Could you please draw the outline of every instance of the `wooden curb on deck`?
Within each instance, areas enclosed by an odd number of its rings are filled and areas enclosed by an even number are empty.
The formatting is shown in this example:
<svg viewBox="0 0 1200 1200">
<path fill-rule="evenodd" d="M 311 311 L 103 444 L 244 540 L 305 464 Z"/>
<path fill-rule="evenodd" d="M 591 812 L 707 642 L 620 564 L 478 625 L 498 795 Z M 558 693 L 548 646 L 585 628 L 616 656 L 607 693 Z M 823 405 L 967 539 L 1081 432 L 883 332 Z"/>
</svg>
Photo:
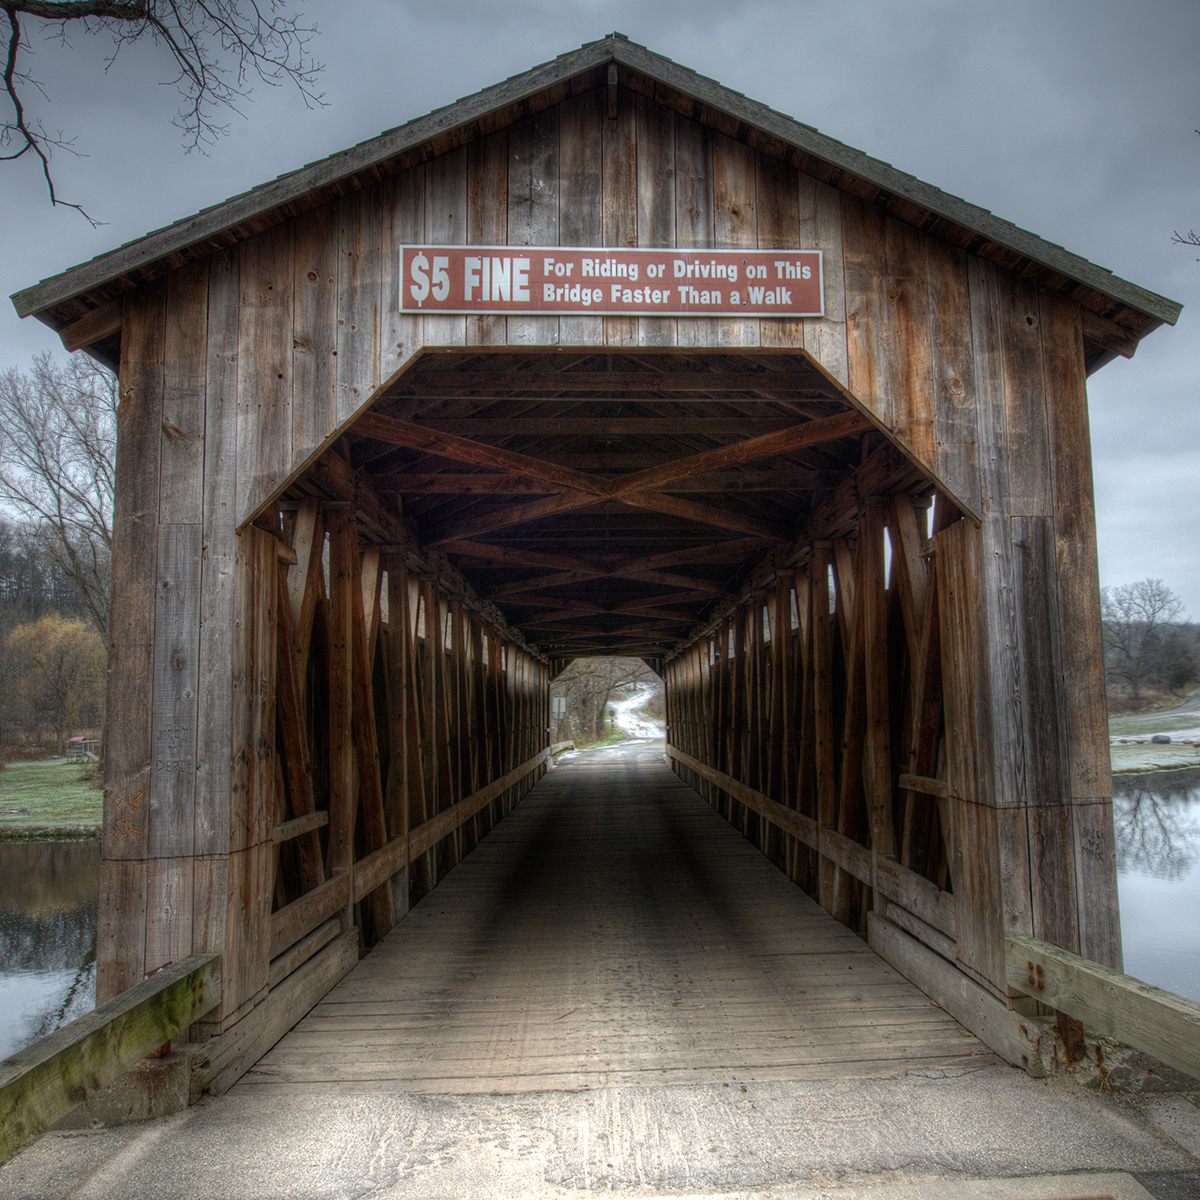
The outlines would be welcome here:
<svg viewBox="0 0 1200 1200">
<path fill-rule="evenodd" d="M 218 1005 L 221 999 L 221 960 L 219 955 L 195 955 L 168 966 L 89 1013 L 0 1063 L 0 1162 L 6 1161 L 21 1147 Z"/>
</svg>

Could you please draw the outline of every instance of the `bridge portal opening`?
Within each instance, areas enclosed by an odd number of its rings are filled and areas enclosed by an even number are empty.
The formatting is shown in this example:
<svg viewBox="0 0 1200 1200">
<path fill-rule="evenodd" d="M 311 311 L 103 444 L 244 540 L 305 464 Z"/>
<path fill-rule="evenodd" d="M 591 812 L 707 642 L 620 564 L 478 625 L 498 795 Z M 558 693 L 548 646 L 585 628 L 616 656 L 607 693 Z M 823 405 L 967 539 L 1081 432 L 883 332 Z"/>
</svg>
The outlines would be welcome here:
<svg viewBox="0 0 1200 1200">
<path fill-rule="evenodd" d="M 548 769 L 551 752 L 572 720 L 590 742 L 607 733 L 609 702 L 634 693 L 585 678 L 594 663 L 611 684 L 662 679 L 665 746 L 672 768 L 753 844 L 843 923 L 865 933 L 879 886 L 878 859 L 933 899 L 921 911 L 944 924 L 954 886 L 935 782 L 945 761 L 935 539 L 970 539 L 958 507 L 890 437 L 803 353 L 506 351 L 426 351 L 259 515 L 265 604 L 246 608 L 278 650 L 274 761 L 278 787 L 264 778 L 276 844 L 269 958 L 279 982 L 350 925 L 368 948 L 458 863 Z M 609 679 L 614 662 L 630 665 L 629 680 Z"/>
</svg>

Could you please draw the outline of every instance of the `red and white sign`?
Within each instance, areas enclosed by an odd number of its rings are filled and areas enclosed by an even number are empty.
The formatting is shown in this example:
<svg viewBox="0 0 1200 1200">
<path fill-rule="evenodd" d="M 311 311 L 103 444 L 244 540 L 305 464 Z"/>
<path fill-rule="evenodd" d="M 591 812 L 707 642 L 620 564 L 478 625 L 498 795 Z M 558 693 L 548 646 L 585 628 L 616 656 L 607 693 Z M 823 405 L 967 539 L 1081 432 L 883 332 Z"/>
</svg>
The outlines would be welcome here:
<svg viewBox="0 0 1200 1200">
<path fill-rule="evenodd" d="M 784 317 L 824 316 L 821 251 L 786 249 L 752 250 L 701 250 L 482 246 L 405 246 L 400 249 L 400 312 L 411 313 L 475 314 Z"/>
</svg>

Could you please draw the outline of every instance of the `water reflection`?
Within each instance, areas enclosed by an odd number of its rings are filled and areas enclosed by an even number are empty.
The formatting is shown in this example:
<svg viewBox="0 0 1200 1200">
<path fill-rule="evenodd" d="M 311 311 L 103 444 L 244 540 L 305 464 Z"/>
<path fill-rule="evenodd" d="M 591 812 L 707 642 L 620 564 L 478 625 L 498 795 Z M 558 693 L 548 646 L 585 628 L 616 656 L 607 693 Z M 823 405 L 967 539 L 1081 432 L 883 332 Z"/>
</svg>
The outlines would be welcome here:
<svg viewBox="0 0 1200 1200">
<path fill-rule="evenodd" d="M 1200 770 L 1180 770 L 1114 777 L 1114 817 L 1118 871 L 1134 870 L 1164 880 L 1181 880 L 1195 865 L 1200 854 L 1200 825 L 1195 818 L 1198 811 L 1197 800 L 1200 795 Z"/>
<path fill-rule="evenodd" d="M 96 919 L 99 878 L 99 841 L 81 842 L 0 842 L 0 1059 L 94 1008 Z"/>
<path fill-rule="evenodd" d="M 1114 814 L 1122 936 L 1126 973 L 1195 1000 L 1200 1000 L 1200 923 L 1196 919 L 1200 903 L 1200 769 L 1186 769 L 1114 777 Z"/>
</svg>

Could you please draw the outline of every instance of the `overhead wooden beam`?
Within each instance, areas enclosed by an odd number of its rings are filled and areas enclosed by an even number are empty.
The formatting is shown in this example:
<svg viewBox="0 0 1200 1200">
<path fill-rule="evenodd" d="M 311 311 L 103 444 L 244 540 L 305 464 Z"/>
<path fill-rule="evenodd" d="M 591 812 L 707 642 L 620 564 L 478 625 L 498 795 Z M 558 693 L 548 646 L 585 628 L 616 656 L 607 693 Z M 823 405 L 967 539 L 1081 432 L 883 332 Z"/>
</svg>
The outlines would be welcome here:
<svg viewBox="0 0 1200 1200">
<path fill-rule="evenodd" d="M 544 436 L 550 431 L 556 436 L 641 436 L 664 435 L 683 437 L 731 437 L 740 438 L 785 430 L 796 425 L 796 417 L 784 415 L 764 417 L 737 416 L 733 417 L 648 416 L 602 417 L 464 417 L 421 417 L 417 423 L 424 427 L 465 437 Z"/>
<path fill-rule="evenodd" d="M 401 389 L 404 396 L 440 398 L 447 396 L 469 396 L 473 390 L 486 388 L 489 394 L 511 391 L 527 394 L 539 392 L 617 395 L 621 393 L 722 394 L 737 392 L 772 393 L 772 398 L 792 399 L 800 390 L 821 389 L 821 398 L 845 402 L 829 382 L 815 370 L 791 369 L 787 371 L 711 371 L 673 370 L 668 372 L 626 371 L 603 372 L 562 370 L 554 372 L 532 369 L 513 371 L 496 370 L 491 365 L 476 372 L 455 372 L 452 380 L 439 380 L 436 372 L 428 372 Z"/>
<path fill-rule="evenodd" d="M 465 473 L 394 472 L 372 476 L 376 489 L 383 494 L 422 495 L 543 495 L 562 491 L 559 485 L 506 473 L 481 472 Z M 778 472 L 765 470 L 753 472 L 743 471 L 709 472 L 701 477 L 676 481 L 671 486 L 671 492 L 738 493 L 779 492 L 807 492 L 833 489 L 841 480 L 841 474 L 797 469 Z M 607 465 L 599 456 L 594 465 L 601 467 Z"/>
<path fill-rule="evenodd" d="M 713 469 L 745 464 L 791 453 L 804 448 L 858 435 L 875 427 L 870 419 L 856 410 L 832 417 L 815 419 L 779 432 L 748 439 L 693 455 L 621 477 L 610 485 L 608 494 L 615 497 L 634 492 L 661 489 L 676 480 L 693 477 Z"/>
<path fill-rule="evenodd" d="M 466 540 L 456 540 L 443 543 L 441 548 L 445 553 L 481 559 L 509 566 L 540 568 L 563 571 L 585 571 L 598 575 L 607 574 L 605 566 L 566 556 L 549 554 L 493 545 Z"/>
<path fill-rule="evenodd" d="M 741 539 L 718 542 L 705 546 L 683 548 L 620 563 L 612 568 L 615 574 L 630 571 L 654 570 L 666 566 L 716 562 L 742 562 L 750 555 L 772 544 L 773 539 L 750 537 Z"/>
<path fill-rule="evenodd" d="M 718 529 L 724 529 L 774 541 L 789 541 L 793 531 L 762 519 L 680 497 L 652 491 L 628 493 L 616 498 L 623 504 L 664 513 Z"/>
<path fill-rule="evenodd" d="M 353 426 L 353 432 L 390 445 L 419 450 L 455 461 L 506 470 L 527 478 L 540 480 L 567 489 L 595 492 L 597 481 L 592 477 L 569 468 L 561 467 L 541 459 L 432 429 L 418 423 L 369 412 L 360 416 Z"/>
<path fill-rule="evenodd" d="M 58 332 L 64 347 L 68 352 L 72 352 L 119 333 L 122 325 L 122 299 L 116 299 L 96 307 L 63 328 Z"/>
<path fill-rule="evenodd" d="M 1080 308 L 1084 341 L 1101 347 L 1127 358 L 1133 357 L 1139 344 L 1138 336 L 1130 330 L 1085 308 Z"/>
</svg>

